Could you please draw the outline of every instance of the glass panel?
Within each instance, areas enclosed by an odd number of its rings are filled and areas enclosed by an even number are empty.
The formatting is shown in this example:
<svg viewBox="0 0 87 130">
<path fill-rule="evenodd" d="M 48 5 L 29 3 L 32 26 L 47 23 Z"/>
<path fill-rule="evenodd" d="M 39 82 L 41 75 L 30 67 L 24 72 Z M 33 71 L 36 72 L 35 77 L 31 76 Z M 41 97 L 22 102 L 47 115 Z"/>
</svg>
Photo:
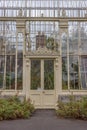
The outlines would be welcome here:
<svg viewBox="0 0 87 130">
<path fill-rule="evenodd" d="M 9 55 L 11 56 L 7 56 L 6 59 L 6 78 L 5 76 L 6 80 L 5 78 L 6 82 L 6 89 L 15 89 L 15 56 Z"/>
<path fill-rule="evenodd" d="M 15 64 L 16 64 L 15 60 L 16 56 L 15 58 L 16 52 L 16 22 L 8 21 L 0 21 L 0 88 L 4 87 L 2 88 L 5 89 L 15 89 Z"/>
<path fill-rule="evenodd" d="M 12 59 L 10 59 L 11 61 L 11 89 L 15 89 L 15 55 L 9 57 Z"/>
<path fill-rule="evenodd" d="M 80 22 L 80 33 L 81 45 L 80 46 L 82 53 L 86 53 L 87 51 L 87 22 Z"/>
<path fill-rule="evenodd" d="M 67 34 L 65 33 L 63 33 L 61 37 L 62 41 L 62 55 L 65 56 L 67 52 Z"/>
<path fill-rule="evenodd" d="M 19 51 L 18 53 L 17 66 L 17 89 L 19 90 L 23 88 L 23 55 L 22 51 Z"/>
<path fill-rule="evenodd" d="M 42 47 L 47 47 L 49 49 L 53 50 L 58 51 L 59 42 L 60 40 L 59 32 L 59 28 L 58 24 L 60 23 L 56 22 L 46 21 L 47 22 L 41 21 L 30 21 L 32 22 L 27 21 L 26 24 L 26 50 L 29 51 L 34 51 L 38 49 L 39 47 L 44 48 Z"/>
<path fill-rule="evenodd" d="M 17 57 L 17 89 L 19 90 L 23 88 L 23 44 L 24 38 L 22 33 L 18 33 L 18 46 L 17 50 L 18 48 Z"/>
<path fill-rule="evenodd" d="M 34 90 L 42 88 L 41 87 L 41 78 L 40 80 L 41 75 L 41 71 L 40 67 L 41 69 L 41 64 L 40 60 L 31 60 L 31 89 Z"/>
<path fill-rule="evenodd" d="M 0 89 L 3 88 L 3 84 L 4 72 L 4 56 L 0 56 Z"/>
<path fill-rule="evenodd" d="M 87 57 L 86 56 L 82 56 L 84 57 L 81 57 L 81 67 L 80 65 L 81 69 L 80 67 L 81 75 L 81 81 L 82 89 L 87 89 Z"/>
<path fill-rule="evenodd" d="M 9 56 L 7 56 L 6 59 L 6 89 L 9 89 L 11 86 L 11 63 L 10 60 L 11 62 L 11 57 Z"/>
<path fill-rule="evenodd" d="M 79 23 L 77 22 L 69 22 L 69 30 L 68 28 L 69 36 L 69 40 L 68 38 L 69 42 L 68 40 L 69 44 L 69 54 L 72 54 L 73 56 L 73 54 L 78 52 L 78 48 L 79 34 Z"/>
<path fill-rule="evenodd" d="M 50 90 L 54 89 L 54 60 L 45 60 L 44 63 L 44 89 L 46 90 Z"/>
<path fill-rule="evenodd" d="M 70 88 L 73 89 L 79 89 L 79 68 L 78 61 L 78 57 L 74 56 L 70 56 L 69 59 L 70 65 L 69 63 L 70 76 L 69 74 L 70 78 Z"/>
<path fill-rule="evenodd" d="M 67 57 L 65 56 L 66 57 L 62 57 L 62 89 L 68 89 L 68 78 L 67 65 Z"/>
</svg>

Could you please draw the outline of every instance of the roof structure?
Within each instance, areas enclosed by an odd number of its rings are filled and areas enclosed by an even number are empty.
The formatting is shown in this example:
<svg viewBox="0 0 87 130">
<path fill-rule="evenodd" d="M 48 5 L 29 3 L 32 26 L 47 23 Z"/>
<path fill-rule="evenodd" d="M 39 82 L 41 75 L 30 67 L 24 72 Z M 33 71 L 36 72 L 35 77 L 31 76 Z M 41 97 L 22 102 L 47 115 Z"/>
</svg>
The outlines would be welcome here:
<svg viewBox="0 0 87 130">
<path fill-rule="evenodd" d="M 66 11 L 66 15 L 69 17 L 84 17 L 87 12 L 87 0 L 14 0 L 16 1 L 12 0 L 0 0 L 0 17 L 6 16 L 10 17 L 14 17 L 18 15 L 18 12 L 21 8 L 23 11 L 23 15 L 29 17 L 29 16 L 34 17 L 44 16 L 47 17 L 58 17 L 62 15 L 62 10 L 64 9 Z"/>
</svg>

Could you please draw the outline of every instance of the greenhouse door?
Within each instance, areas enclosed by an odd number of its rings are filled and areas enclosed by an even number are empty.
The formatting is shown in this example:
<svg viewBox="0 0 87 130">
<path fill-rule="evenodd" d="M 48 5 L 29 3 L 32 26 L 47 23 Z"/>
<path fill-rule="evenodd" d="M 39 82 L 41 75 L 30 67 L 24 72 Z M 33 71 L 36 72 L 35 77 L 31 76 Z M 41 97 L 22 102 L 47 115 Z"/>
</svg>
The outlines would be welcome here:
<svg viewBox="0 0 87 130">
<path fill-rule="evenodd" d="M 30 75 L 31 79 L 30 91 L 29 95 L 30 93 L 30 98 L 34 104 L 36 108 L 54 108 L 55 106 L 55 89 L 54 82 L 55 84 L 54 79 L 55 79 L 54 76 L 54 60 L 52 59 L 32 59 L 31 62 L 31 77 Z"/>
</svg>

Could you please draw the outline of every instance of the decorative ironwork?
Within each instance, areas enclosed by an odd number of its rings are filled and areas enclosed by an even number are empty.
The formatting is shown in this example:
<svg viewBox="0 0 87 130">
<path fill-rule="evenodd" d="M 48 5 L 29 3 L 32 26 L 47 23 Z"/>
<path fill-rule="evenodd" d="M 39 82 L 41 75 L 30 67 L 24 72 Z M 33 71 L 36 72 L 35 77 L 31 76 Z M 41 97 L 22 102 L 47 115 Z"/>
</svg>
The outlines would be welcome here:
<svg viewBox="0 0 87 130">
<path fill-rule="evenodd" d="M 45 47 L 41 48 L 43 47 L 39 47 L 37 50 L 31 51 L 27 53 L 27 55 L 32 56 L 42 56 L 40 55 L 45 56 L 58 56 L 58 52 L 57 52 L 53 50 L 53 51 L 49 49 L 48 49 Z"/>
</svg>

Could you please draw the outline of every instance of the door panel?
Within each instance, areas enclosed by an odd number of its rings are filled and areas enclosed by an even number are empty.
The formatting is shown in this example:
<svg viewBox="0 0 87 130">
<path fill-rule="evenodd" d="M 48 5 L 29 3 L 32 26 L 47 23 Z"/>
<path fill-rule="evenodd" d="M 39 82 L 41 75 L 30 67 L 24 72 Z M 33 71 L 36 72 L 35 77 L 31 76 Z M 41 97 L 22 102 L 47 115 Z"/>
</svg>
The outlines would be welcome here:
<svg viewBox="0 0 87 130">
<path fill-rule="evenodd" d="M 43 102 L 43 108 L 54 108 L 55 106 L 55 91 L 53 90 L 48 90 L 50 91 L 44 90 L 42 94 L 43 94 L 42 98 Z"/>
<path fill-rule="evenodd" d="M 30 100 L 31 98 L 33 105 L 34 103 L 35 108 L 41 108 L 42 104 L 41 106 L 42 100 L 42 92 L 41 91 L 31 90 L 30 93 Z"/>
</svg>

